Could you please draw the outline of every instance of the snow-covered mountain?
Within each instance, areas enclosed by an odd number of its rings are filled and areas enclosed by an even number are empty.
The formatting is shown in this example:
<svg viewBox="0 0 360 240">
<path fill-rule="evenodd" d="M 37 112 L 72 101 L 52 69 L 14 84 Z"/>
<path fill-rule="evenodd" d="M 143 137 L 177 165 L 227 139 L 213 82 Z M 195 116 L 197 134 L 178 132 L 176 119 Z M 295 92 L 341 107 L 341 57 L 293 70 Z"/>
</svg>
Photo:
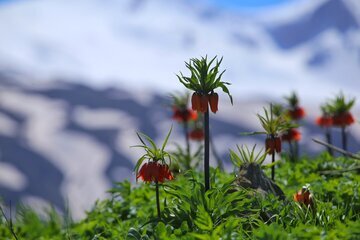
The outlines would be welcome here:
<svg viewBox="0 0 360 240">
<path fill-rule="evenodd" d="M 179 89 L 174 73 L 184 70 L 184 61 L 204 54 L 224 56 L 224 66 L 227 70 L 225 77 L 234 83 L 233 91 L 242 96 L 247 96 L 255 94 L 282 95 L 295 88 L 304 96 L 318 99 L 327 97 L 341 89 L 356 96 L 355 89 L 360 87 L 357 77 L 360 73 L 360 57 L 359 2 L 355 0 L 304 0 L 280 7 L 250 12 L 219 10 L 205 1 L 177 1 L 91 0 L 72 1 L 68 0 L 34 0 L 30 1 L 17 1 L 3 5 L 0 9 L 0 68 L 4 71 L 18 71 L 44 79 L 52 79 L 62 76 L 102 86 L 116 84 L 122 86 L 150 88 L 162 91 Z"/>
<path fill-rule="evenodd" d="M 235 98 L 235 105 L 231 107 L 224 96 L 221 101 L 221 110 L 210 120 L 218 152 L 229 163 L 227 151 L 236 144 L 251 143 L 263 144 L 263 137 L 241 137 L 238 133 L 259 130 L 255 114 L 261 112 L 263 105 L 270 101 L 278 101 L 292 90 L 296 90 L 308 112 L 302 131 L 304 140 L 300 147 L 310 154 L 319 152 L 322 148 L 307 140 L 314 136 L 321 137 L 323 132 L 312 124 L 318 112 L 318 104 L 342 90 L 351 96 L 357 96 L 360 88 L 360 3 L 356 0 L 302 0 L 280 7 L 255 11 L 241 11 L 219 10 L 205 1 L 127 0 L 33 0 L 8 2 L 0 7 L 0 196 L 17 202 L 21 200 L 34 205 L 51 203 L 61 210 L 69 205 L 75 217 L 82 217 L 84 209 L 89 209 L 95 200 L 103 197 L 113 181 L 120 181 L 128 178 L 134 180 L 132 173 L 134 162 L 140 153 L 128 147 L 138 143 L 134 131 L 142 131 L 160 141 L 171 126 L 171 114 L 165 95 L 171 91 L 182 89 L 175 76 L 180 70 L 187 74 L 183 61 L 206 54 L 224 56 L 223 67 L 227 69 L 224 77 L 233 83 L 230 88 Z M 360 143 L 360 128 L 354 125 L 351 132 L 351 150 L 358 151 Z M 171 140 L 181 142 L 181 129 L 176 126 Z M 357 106 L 354 112 L 359 119 L 360 110 Z"/>
</svg>

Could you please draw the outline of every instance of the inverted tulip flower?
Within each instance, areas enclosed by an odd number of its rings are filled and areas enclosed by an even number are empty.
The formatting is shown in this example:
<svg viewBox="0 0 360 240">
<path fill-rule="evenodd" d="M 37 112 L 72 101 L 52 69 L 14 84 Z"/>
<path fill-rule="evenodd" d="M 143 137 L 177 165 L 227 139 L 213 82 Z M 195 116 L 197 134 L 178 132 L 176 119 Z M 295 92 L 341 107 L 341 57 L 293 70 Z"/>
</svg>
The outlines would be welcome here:
<svg viewBox="0 0 360 240">
<path fill-rule="evenodd" d="M 306 114 L 304 108 L 299 105 L 299 99 L 296 93 L 292 92 L 290 96 L 284 98 L 287 100 L 287 115 L 291 121 L 293 121 L 296 123 L 303 118 Z M 299 157 L 299 147 L 298 140 L 296 139 L 295 138 L 301 136 L 300 132 L 298 130 L 294 130 L 296 131 L 288 132 L 289 133 L 283 137 L 287 137 L 290 149 L 291 155 L 291 159 L 293 159 L 293 161 Z"/>
<path fill-rule="evenodd" d="M 173 114 L 172 118 L 181 124 L 182 124 L 184 135 L 186 146 L 186 150 L 187 158 L 190 158 L 190 153 L 191 153 L 190 149 L 189 132 L 189 123 L 197 121 L 199 117 L 197 112 L 193 110 L 188 108 L 189 96 L 188 92 L 185 94 L 175 94 L 171 95 L 172 97 L 173 103 L 172 101 Z"/>
<path fill-rule="evenodd" d="M 303 107 L 299 106 L 299 100 L 295 92 L 293 92 L 289 97 L 285 97 L 288 103 L 288 109 L 287 113 L 291 119 L 297 121 L 301 119 L 305 116 L 305 111 Z"/>
<path fill-rule="evenodd" d="M 289 129 L 289 130 L 284 133 L 281 137 L 282 141 L 295 142 L 296 142 L 300 141 L 302 136 L 301 137 L 301 133 L 298 129 L 292 128 Z"/>
<path fill-rule="evenodd" d="M 321 108 L 322 114 L 320 117 L 316 118 L 316 124 L 325 130 L 325 136 L 327 143 L 332 144 L 331 131 L 331 126 L 333 126 L 333 119 L 330 113 L 329 112 L 328 108 L 326 105 L 322 105 Z M 333 155 L 333 151 L 332 148 L 328 147 L 326 148 L 331 156 Z"/>
<path fill-rule="evenodd" d="M 173 116 L 172 118 L 177 121 L 181 123 L 185 123 L 192 120 L 196 120 L 198 115 L 197 114 L 195 111 L 188 109 L 181 109 L 174 106 L 173 109 Z"/>
<path fill-rule="evenodd" d="M 270 111 L 264 108 L 264 115 L 257 114 L 258 117 L 264 130 L 263 132 L 256 132 L 251 134 L 266 134 L 267 136 L 265 140 L 265 146 L 267 153 L 272 156 L 272 163 L 276 162 L 275 161 L 275 153 L 281 153 L 281 141 L 280 134 L 289 129 L 290 127 L 289 123 L 285 120 L 285 116 L 279 113 L 279 116 L 274 116 L 273 111 L 273 107 L 274 106 L 270 105 Z M 275 178 L 275 167 L 273 164 L 271 174 L 271 178 L 274 182 Z"/>
<path fill-rule="evenodd" d="M 326 105 L 327 108 L 332 117 L 332 123 L 334 127 L 338 127 L 341 128 L 342 138 L 342 146 L 345 151 L 347 150 L 347 136 L 346 131 L 348 126 L 349 126 L 355 122 L 355 120 L 353 116 L 350 111 L 353 106 L 355 103 L 355 98 L 352 99 L 348 101 L 346 101 L 345 97 L 342 92 L 331 101 L 330 102 L 330 103 Z"/>
<path fill-rule="evenodd" d="M 204 138 L 204 129 L 200 128 L 197 128 L 193 129 L 193 130 L 189 132 L 189 137 L 191 140 L 198 141 L 202 141 Z"/>
<path fill-rule="evenodd" d="M 180 123 L 186 123 L 190 121 L 194 121 L 197 120 L 198 116 L 197 112 L 193 110 L 188 108 L 189 95 L 188 93 L 182 94 L 178 93 L 180 94 L 172 94 L 171 96 L 173 101 L 172 102 L 173 115 L 172 118 Z"/>
<path fill-rule="evenodd" d="M 210 189 L 210 178 L 209 171 L 210 173 L 209 158 L 209 105 L 211 111 L 215 114 L 218 110 L 218 95 L 214 89 L 221 88 L 223 92 L 227 93 L 232 104 L 232 98 L 227 87 L 230 83 L 222 81 L 221 78 L 225 70 L 219 73 L 219 68 L 222 61 L 222 57 L 219 61 L 216 56 L 208 62 L 207 57 L 199 59 L 194 58 L 185 63 L 187 68 L 190 70 L 191 74 L 188 78 L 181 73 L 177 76 L 179 80 L 185 87 L 193 92 L 191 99 L 192 109 L 196 111 L 204 113 L 204 128 L 205 132 L 204 141 L 204 164 L 205 186 L 205 190 Z"/>
<path fill-rule="evenodd" d="M 139 139 L 142 144 L 134 146 L 132 147 L 139 147 L 144 149 L 146 153 L 139 158 L 135 167 L 135 172 L 137 181 L 139 179 L 147 183 L 155 183 L 156 189 L 156 197 L 157 213 L 159 220 L 161 214 L 160 210 L 159 189 L 159 183 L 162 183 L 166 180 L 173 180 L 174 177 L 169 169 L 169 166 L 167 162 L 171 163 L 171 156 L 165 149 L 167 143 L 172 129 L 170 129 L 163 143 L 161 148 L 158 148 L 155 143 L 150 137 L 146 135 L 141 133 L 137 133 Z M 147 141 L 150 145 L 146 144 Z"/>
</svg>

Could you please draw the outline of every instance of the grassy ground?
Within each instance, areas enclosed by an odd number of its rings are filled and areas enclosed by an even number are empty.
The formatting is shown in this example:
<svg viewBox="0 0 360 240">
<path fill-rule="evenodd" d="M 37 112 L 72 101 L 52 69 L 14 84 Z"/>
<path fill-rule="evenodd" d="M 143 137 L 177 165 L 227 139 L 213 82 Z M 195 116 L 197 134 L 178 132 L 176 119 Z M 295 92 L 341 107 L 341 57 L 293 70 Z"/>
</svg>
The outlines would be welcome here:
<svg viewBox="0 0 360 240">
<path fill-rule="evenodd" d="M 354 160 L 341 157 L 333 158 L 325 153 L 315 158 L 302 157 L 297 163 L 292 163 L 283 158 L 277 166 L 276 173 L 276 181 L 285 193 L 286 199 L 280 200 L 273 196 L 264 197 L 252 191 L 234 187 L 233 181 L 236 173 L 226 173 L 212 169 L 212 189 L 204 194 L 203 177 L 198 171 L 191 171 L 177 175 L 175 180 L 161 185 L 160 197 L 162 210 L 160 221 L 157 217 L 154 186 L 150 184 L 139 183 L 133 186 L 128 182 L 118 183 L 115 188 L 110 190 L 112 197 L 100 202 L 96 202 L 93 209 L 88 213 L 86 218 L 79 222 L 71 222 L 51 211 L 46 219 L 41 218 L 30 209 L 24 207 L 19 210 L 12 228 L 19 239 L 221 239 L 356 239 L 360 239 L 360 202 L 359 198 L 360 186 L 360 174 L 355 171 L 344 171 L 360 165 Z M 293 201 L 293 196 L 304 184 L 310 184 L 310 188 L 315 198 L 316 208 L 312 209 Z M 0 239 L 13 239 L 10 229 L 4 218 L 0 218 Z M 270 176 L 270 171 L 266 168 L 265 172 Z"/>
</svg>

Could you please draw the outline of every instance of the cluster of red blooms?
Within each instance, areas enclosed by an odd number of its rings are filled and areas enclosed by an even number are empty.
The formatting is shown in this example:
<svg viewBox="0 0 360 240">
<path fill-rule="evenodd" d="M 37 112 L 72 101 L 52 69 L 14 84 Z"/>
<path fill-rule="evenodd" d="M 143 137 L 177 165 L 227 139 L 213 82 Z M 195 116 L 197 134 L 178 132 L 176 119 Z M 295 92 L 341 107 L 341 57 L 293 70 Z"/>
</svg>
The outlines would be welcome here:
<svg viewBox="0 0 360 240">
<path fill-rule="evenodd" d="M 189 138 L 195 141 L 202 141 L 204 138 L 204 130 L 201 128 L 196 128 L 194 129 L 190 132 L 188 134 Z"/>
<path fill-rule="evenodd" d="M 305 187 L 301 189 L 301 190 L 294 194 L 293 199 L 294 197 L 294 201 L 304 204 L 306 206 L 314 206 L 314 199 L 308 188 Z"/>
<path fill-rule="evenodd" d="M 281 152 L 281 141 L 280 137 L 277 136 L 273 138 L 269 137 L 267 137 L 265 142 L 265 146 L 267 153 L 271 155 L 272 154 L 275 152 L 277 153 Z"/>
<path fill-rule="evenodd" d="M 292 142 L 293 141 L 300 141 L 302 136 L 300 131 L 299 130 L 295 128 L 291 128 L 282 135 L 281 138 L 284 141 Z M 299 120 L 303 118 L 306 114 L 305 115 L 305 111 L 303 108 L 296 105 L 295 104 L 289 111 L 288 109 L 288 114 L 292 120 L 298 121 Z"/>
<path fill-rule="evenodd" d="M 303 108 L 301 107 L 295 106 L 295 107 L 289 110 L 288 113 L 291 119 L 295 120 L 299 120 L 303 118 L 305 116 L 305 112 Z"/>
<path fill-rule="evenodd" d="M 294 128 L 292 128 L 290 129 L 284 133 L 281 137 L 282 140 L 285 141 L 291 142 L 292 141 L 299 141 L 301 140 L 301 136 L 302 136 L 300 131 Z"/>
<path fill-rule="evenodd" d="M 322 127 L 332 127 L 330 126 L 341 127 L 348 126 L 354 123 L 355 121 L 354 117 L 353 116 L 350 112 L 345 112 L 343 113 L 337 114 L 332 116 L 328 114 L 324 114 L 316 119 L 316 124 Z"/>
<path fill-rule="evenodd" d="M 151 161 L 150 162 L 143 164 L 143 165 L 140 169 L 136 177 L 136 179 L 140 179 L 144 181 L 145 182 L 157 182 L 162 183 L 166 179 L 170 180 L 174 179 L 173 175 L 169 169 L 167 164 L 161 164 L 157 162 Z"/>
<path fill-rule="evenodd" d="M 174 113 L 172 118 L 177 121 L 180 122 L 187 122 L 191 120 L 197 120 L 198 117 L 197 112 L 194 111 L 189 109 L 181 109 L 175 106 L 173 108 L 173 113 Z"/>
<path fill-rule="evenodd" d="M 316 120 L 316 124 L 321 127 L 331 127 L 333 124 L 333 118 L 329 115 L 325 115 L 326 114 L 322 115 L 323 116 L 317 118 Z"/>
<path fill-rule="evenodd" d="M 348 126 L 354 123 L 356 121 L 350 112 L 345 112 L 343 113 L 337 114 L 333 116 L 332 121 L 333 119 L 333 125 L 339 127 Z"/>
<path fill-rule="evenodd" d="M 218 94 L 214 92 L 210 94 L 201 94 L 197 92 L 196 92 L 194 93 L 193 94 L 191 100 L 193 110 L 203 112 L 203 113 L 207 112 L 208 106 L 209 105 L 212 112 L 215 113 L 218 111 Z"/>
</svg>

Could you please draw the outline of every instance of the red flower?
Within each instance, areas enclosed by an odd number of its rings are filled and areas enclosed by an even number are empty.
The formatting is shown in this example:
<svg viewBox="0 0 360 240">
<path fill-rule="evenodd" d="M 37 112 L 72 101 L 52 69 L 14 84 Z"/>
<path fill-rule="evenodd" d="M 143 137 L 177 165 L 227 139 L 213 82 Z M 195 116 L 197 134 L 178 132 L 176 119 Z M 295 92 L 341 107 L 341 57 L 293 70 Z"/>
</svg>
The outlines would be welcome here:
<svg viewBox="0 0 360 240">
<path fill-rule="evenodd" d="M 209 102 L 210 108 L 213 113 L 216 113 L 218 110 L 218 95 L 217 93 L 213 93 L 209 95 Z"/>
<path fill-rule="evenodd" d="M 303 189 L 299 191 L 293 195 L 294 201 L 304 204 L 307 206 L 313 206 L 314 202 L 313 197 L 309 190 L 305 188 L 303 188 Z"/>
<path fill-rule="evenodd" d="M 332 117 L 333 125 L 338 127 L 342 127 L 350 125 L 354 123 L 356 121 L 350 112 L 345 112 L 343 113 L 337 114 Z"/>
<path fill-rule="evenodd" d="M 200 141 L 204 139 L 204 130 L 200 128 L 197 128 L 195 129 L 190 132 L 189 133 L 189 138 L 196 141 Z"/>
<path fill-rule="evenodd" d="M 273 139 L 270 137 L 269 137 L 265 140 L 265 144 L 266 150 L 268 154 L 272 154 L 276 151 L 277 153 L 281 152 L 281 141 L 280 137 L 276 137 Z"/>
<path fill-rule="evenodd" d="M 206 93 L 206 95 L 201 95 L 200 105 L 200 109 L 199 110 L 204 113 L 207 112 L 208 109 L 209 97 Z"/>
<path fill-rule="evenodd" d="M 187 109 L 181 110 L 183 109 L 178 109 L 177 107 L 173 107 L 173 111 L 174 113 L 172 118 L 177 121 L 180 122 L 186 122 L 192 120 L 196 120 L 198 116 L 197 117 L 197 112 L 193 111 L 194 110 Z"/>
<path fill-rule="evenodd" d="M 290 119 L 297 120 L 301 119 L 305 116 L 305 112 L 303 108 L 297 106 L 287 112 L 290 114 L 288 115 L 292 118 Z"/>
<path fill-rule="evenodd" d="M 192 106 L 192 110 L 196 111 L 200 111 L 201 105 L 201 95 L 198 93 L 194 92 L 191 99 Z"/>
<path fill-rule="evenodd" d="M 204 113 L 207 112 L 209 101 L 209 95 L 205 94 L 206 95 L 201 94 L 194 92 L 196 93 L 193 93 L 191 101 L 192 103 L 192 109 L 196 111 L 199 111 Z"/>
<path fill-rule="evenodd" d="M 136 179 L 140 179 L 146 182 L 158 182 L 162 183 L 165 179 L 172 180 L 173 176 L 171 172 L 166 164 L 160 164 L 156 162 L 152 161 L 149 162 L 144 164 L 143 165 L 140 169 L 136 177 Z"/>
<path fill-rule="evenodd" d="M 333 123 L 333 121 L 332 117 L 324 115 L 322 116 L 317 118 L 316 120 L 316 124 L 320 126 L 321 127 L 331 127 Z"/>
<path fill-rule="evenodd" d="M 284 141 L 297 141 L 301 140 L 301 134 L 297 129 L 293 128 L 292 128 L 290 129 L 289 129 L 286 133 L 281 136 L 281 139 Z"/>
</svg>

